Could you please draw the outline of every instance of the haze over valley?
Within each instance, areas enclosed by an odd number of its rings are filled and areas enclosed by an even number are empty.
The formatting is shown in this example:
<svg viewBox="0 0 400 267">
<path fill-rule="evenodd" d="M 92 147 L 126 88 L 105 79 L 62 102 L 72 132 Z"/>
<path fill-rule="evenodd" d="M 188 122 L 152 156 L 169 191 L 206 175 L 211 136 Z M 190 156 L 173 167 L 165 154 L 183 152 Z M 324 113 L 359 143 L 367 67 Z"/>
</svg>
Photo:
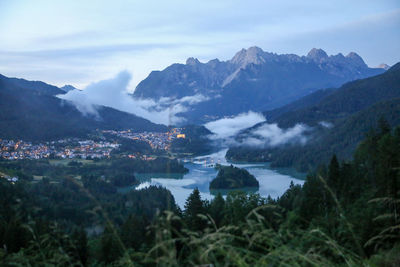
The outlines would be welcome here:
<svg viewBox="0 0 400 267">
<path fill-rule="evenodd" d="M 397 266 L 400 261 L 400 56 L 400 4 L 396 1 L 334 1 L 328 3 L 312 0 L 295 3 L 291 1 L 148 1 L 6 1 L 0 3 L 0 197 L 0 266 L 332 266 Z"/>
</svg>

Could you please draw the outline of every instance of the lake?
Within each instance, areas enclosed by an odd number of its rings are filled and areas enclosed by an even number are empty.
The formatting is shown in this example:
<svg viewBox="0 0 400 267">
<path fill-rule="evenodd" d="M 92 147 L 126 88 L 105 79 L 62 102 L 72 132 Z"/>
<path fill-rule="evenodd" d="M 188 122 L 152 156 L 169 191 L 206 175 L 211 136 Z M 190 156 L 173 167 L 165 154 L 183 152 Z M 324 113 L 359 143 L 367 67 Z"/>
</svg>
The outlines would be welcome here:
<svg viewBox="0 0 400 267">
<path fill-rule="evenodd" d="M 259 191 L 254 191 L 265 197 L 270 196 L 276 198 L 282 195 L 290 185 L 291 181 L 295 184 L 303 184 L 305 175 L 300 173 L 297 173 L 292 170 L 288 169 L 277 170 L 271 169 L 268 163 L 238 163 L 226 161 L 225 156 L 227 148 L 216 153 L 204 156 L 197 157 L 191 160 L 185 160 L 184 165 L 189 171 L 186 175 L 168 174 L 137 174 L 138 178 L 143 182 L 136 187 L 137 190 L 153 185 L 157 185 L 162 186 L 170 190 L 174 197 L 177 204 L 183 209 L 186 200 L 194 188 L 198 188 L 201 194 L 202 199 L 211 200 L 214 196 L 210 193 L 209 184 L 217 175 L 217 170 L 213 167 L 216 163 L 224 165 L 233 165 L 237 167 L 247 169 L 259 182 Z"/>
</svg>

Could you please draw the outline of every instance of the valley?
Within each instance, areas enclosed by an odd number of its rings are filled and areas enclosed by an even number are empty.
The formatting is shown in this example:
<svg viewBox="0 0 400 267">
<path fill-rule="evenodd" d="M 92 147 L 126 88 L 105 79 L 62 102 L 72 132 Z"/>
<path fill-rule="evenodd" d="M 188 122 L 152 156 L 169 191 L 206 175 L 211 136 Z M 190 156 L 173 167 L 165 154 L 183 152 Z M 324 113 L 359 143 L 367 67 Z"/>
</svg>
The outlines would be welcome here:
<svg viewBox="0 0 400 267">
<path fill-rule="evenodd" d="M 236 1 L 123 0 L 103 1 L 0 0 L 0 266 L 83 267 L 400 267 L 400 0 L 361 1 L 268 1 L 258 0 Z"/>
<path fill-rule="evenodd" d="M 350 266 L 368 265 L 371 261 L 383 262 L 382 255 L 395 256 L 399 250 L 398 218 L 400 143 L 400 63 L 371 69 L 357 53 L 329 55 L 321 49 L 312 49 L 307 55 L 281 54 L 266 52 L 257 47 L 239 50 L 231 60 L 221 61 L 216 59 L 203 63 L 194 58 L 188 58 L 185 64 L 173 64 L 160 71 L 153 71 L 131 92 L 127 92 L 132 76 L 123 70 L 113 78 L 92 83 L 82 90 L 69 86 L 56 87 L 42 82 L 0 76 L 0 245 L 0 260 L 14 266 L 57 260 L 66 266 L 73 262 L 76 266 L 133 266 L 138 262 L 139 266 L 199 266 L 211 262 L 217 266 L 274 266 L 277 262 L 289 265 L 336 266 L 351 262 Z"/>
</svg>

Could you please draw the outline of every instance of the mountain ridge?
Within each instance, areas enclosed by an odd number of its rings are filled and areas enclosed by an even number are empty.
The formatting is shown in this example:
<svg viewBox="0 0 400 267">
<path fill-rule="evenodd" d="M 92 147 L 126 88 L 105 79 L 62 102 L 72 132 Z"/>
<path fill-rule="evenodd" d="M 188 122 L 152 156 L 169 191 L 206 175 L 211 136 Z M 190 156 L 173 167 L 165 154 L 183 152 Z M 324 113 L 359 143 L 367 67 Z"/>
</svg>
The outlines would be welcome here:
<svg viewBox="0 0 400 267">
<path fill-rule="evenodd" d="M 341 54 L 327 56 L 326 52 L 321 49 L 314 48 L 305 56 L 300 56 L 293 54 L 277 54 L 263 51 L 260 47 L 253 47 L 243 49 L 236 53 L 230 60 L 224 61 L 214 59 L 204 63 L 194 58 L 188 58 L 185 64 L 174 63 L 161 71 L 152 71 L 148 77 L 139 83 L 132 96 L 136 98 L 149 98 L 155 100 L 165 97 L 179 98 L 201 94 L 209 99 L 193 106 L 190 111 L 183 114 L 187 119 L 200 123 L 206 121 L 205 116 L 218 117 L 229 116 L 249 111 L 261 111 L 270 110 L 282 106 L 322 88 L 337 87 L 346 82 L 379 74 L 386 70 L 379 68 L 369 68 L 358 54 L 352 52 L 345 56 Z"/>
<path fill-rule="evenodd" d="M 44 94 L 51 95 L 64 94 L 65 92 L 63 89 L 53 85 L 51 85 L 41 81 L 32 81 L 21 78 L 9 77 L 3 76 L 5 75 L 0 74 L 0 80 L 7 80 L 8 83 L 11 83 L 18 87 L 30 90 L 33 90 L 39 93 Z"/>
<path fill-rule="evenodd" d="M 31 141 L 38 141 L 49 140 L 68 137 L 84 137 L 98 129 L 126 129 L 130 128 L 139 131 L 164 131 L 168 128 L 162 125 L 158 125 L 132 114 L 126 113 L 109 107 L 99 106 L 97 109 L 99 116 L 86 116 L 79 112 L 73 104 L 65 100 L 59 99 L 56 95 L 66 92 L 57 87 L 49 85 L 43 82 L 33 82 L 21 79 L 8 78 L 5 76 L 0 76 L 0 138 L 11 139 L 21 139 Z"/>
<path fill-rule="evenodd" d="M 281 116 L 274 120 L 282 127 L 292 127 L 295 120 L 298 123 L 306 123 L 314 125 L 321 120 L 336 119 L 350 115 L 381 101 L 385 101 L 400 97 L 400 63 L 397 63 L 385 73 L 375 76 L 350 82 L 345 84 L 331 93 L 321 98 L 318 104 L 291 111 L 280 115 Z M 312 115 L 313 120 L 304 120 Z M 331 114 L 329 118 L 325 117 L 327 113 Z M 343 100 L 347 98 L 347 102 Z M 295 117 L 299 119 L 294 119 Z"/>
<path fill-rule="evenodd" d="M 276 123 L 282 128 L 287 129 L 299 124 L 306 125 L 313 128 L 306 136 L 308 141 L 305 145 L 289 144 L 277 147 L 260 146 L 256 148 L 244 145 L 230 148 L 227 154 L 228 158 L 235 160 L 255 161 L 260 160 L 270 160 L 273 166 L 285 167 L 290 166 L 305 171 L 315 168 L 316 164 L 327 163 L 332 155 L 336 154 L 341 160 L 348 160 L 356 146 L 364 137 L 370 129 L 376 128 L 381 117 L 385 118 L 392 127 L 400 125 L 400 63 L 397 63 L 385 73 L 371 77 L 350 82 L 337 89 L 331 89 L 319 90 L 292 103 L 275 110 L 264 112 L 268 122 L 263 122 L 242 131 L 236 137 L 238 141 L 243 140 L 250 136 L 266 123 Z"/>
</svg>

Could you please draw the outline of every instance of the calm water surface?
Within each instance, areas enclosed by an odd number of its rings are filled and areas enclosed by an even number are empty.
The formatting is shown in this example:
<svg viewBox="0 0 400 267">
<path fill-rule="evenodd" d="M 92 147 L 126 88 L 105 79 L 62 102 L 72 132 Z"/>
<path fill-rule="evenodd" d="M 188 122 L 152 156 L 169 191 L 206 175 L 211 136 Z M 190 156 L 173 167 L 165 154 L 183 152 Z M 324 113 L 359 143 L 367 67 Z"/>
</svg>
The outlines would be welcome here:
<svg viewBox="0 0 400 267">
<path fill-rule="evenodd" d="M 226 161 L 225 156 L 227 149 L 225 149 L 210 155 L 198 157 L 184 163 L 184 166 L 189 169 L 188 173 L 184 175 L 166 174 L 148 174 L 142 175 L 138 174 L 138 176 L 143 182 L 134 189 L 139 189 L 147 187 L 151 185 L 159 185 L 164 187 L 171 191 L 178 205 L 183 208 L 186 200 L 194 188 L 198 187 L 202 198 L 210 200 L 214 197 L 209 190 L 209 183 L 216 177 L 217 172 L 212 165 L 218 163 L 224 165 L 233 165 L 240 168 L 244 168 L 254 175 L 259 182 L 260 187 L 257 193 L 264 197 L 270 196 L 274 198 L 282 195 L 289 186 L 291 181 L 295 184 L 303 184 L 304 181 L 300 179 L 302 175 L 297 173 L 296 178 L 290 175 L 288 169 L 284 170 L 284 174 L 270 168 L 268 163 L 232 163 Z"/>
</svg>

